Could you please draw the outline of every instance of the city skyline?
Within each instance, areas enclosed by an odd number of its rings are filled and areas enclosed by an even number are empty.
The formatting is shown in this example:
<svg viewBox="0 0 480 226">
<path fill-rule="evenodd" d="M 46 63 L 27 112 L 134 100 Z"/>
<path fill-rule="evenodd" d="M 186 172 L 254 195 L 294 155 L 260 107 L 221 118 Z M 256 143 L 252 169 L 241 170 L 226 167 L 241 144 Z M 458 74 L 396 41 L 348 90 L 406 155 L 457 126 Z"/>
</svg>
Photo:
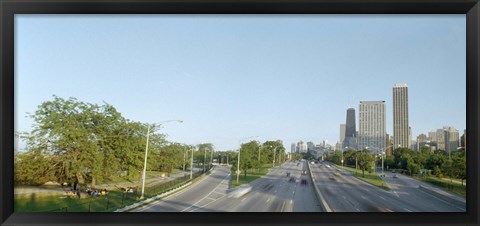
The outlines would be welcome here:
<svg viewBox="0 0 480 226">
<path fill-rule="evenodd" d="M 243 137 L 258 136 L 258 141 L 283 140 L 285 146 L 300 140 L 318 143 L 326 139 L 333 146 L 340 137 L 339 124 L 345 123 L 345 111 L 349 106 L 357 109 L 360 101 L 385 100 L 387 134 L 393 135 L 393 105 L 391 90 L 394 84 L 406 82 L 409 86 L 409 122 L 413 132 L 412 137 L 445 126 L 451 126 L 461 131 L 466 125 L 465 68 L 465 15 L 384 16 L 380 15 L 348 16 L 331 15 L 313 16 L 151 16 L 19 15 L 16 22 L 15 109 L 17 131 L 29 131 L 32 121 L 25 117 L 27 112 L 33 113 L 38 105 L 56 95 L 63 98 L 74 97 L 81 101 L 100 104 L 104 101 L 112 105 L 128 119 L 149 123 L 173 119 L 184 120 L 182 125 L 167 125 L 158 132 L 168 134 L 167 140 L 189 144 L 211 142 L 220 150 L 236 150 Z"/>
</svg>

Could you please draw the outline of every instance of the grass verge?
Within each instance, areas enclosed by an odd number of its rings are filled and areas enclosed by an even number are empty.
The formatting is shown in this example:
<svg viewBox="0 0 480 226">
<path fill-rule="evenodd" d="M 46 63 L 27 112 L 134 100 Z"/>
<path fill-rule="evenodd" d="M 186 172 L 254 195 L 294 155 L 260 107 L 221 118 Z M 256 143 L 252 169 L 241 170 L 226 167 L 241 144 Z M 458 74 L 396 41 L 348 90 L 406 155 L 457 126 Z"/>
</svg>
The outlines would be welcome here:
<svg viewBox="0 0 480 226">
<path fill-rule="evenodd" d="M 363 178 L 362 173 L 362 172 L 363 171 L 359 170 L 356 172 L 355 168 L 345 167 L 346 166 L 335 165 L 339 168 L 352 172 L 354 177 L 373 185 L 381 188 L 386 190 L 390 190 L 390 188 L 388 186 L 382 179 L 379 175 L 365 171 L 365 175 Z"/>
<path fill-rule="evenodd" d="M 108 196 L 90 196 L 83 192 L 80 199 L 76 196 L 68 197 L 64 195 L 52 195 L 44 196 L 36 195 L 35 193 L 27 195 L 15 195 L 14 204 L 15 212 L 112 212 L 116 210 L 140 201 L 141 190 L 134 193 L 125 193 L 119 190 L 110 190 Z M 149 198 L 176 188 L 190 181 L 189 175 L 163 183 L 145 187 L 145 198 Z M 200 176 L 200 174 L 194 174 L 194 180 Z"/>
<path fill-rule="evenodd" d="M 246 176 L 243 172 L 239 177 L 239 182 L 237 185 L 236 177 L 236 173 L 234 172 L 232 172 L 232 177 L 231 188 L 234 188 L 243 184 L 246 184 L 251 182 L 255 180 L 268 173 L 268 171 L 271 167 L 271 164 L 270 164 L 262 166 L 260 169 L 251 169 L 247 171 Z"/>
<path fill-rule="evenodd" d="M 412 177 L 416 179 L 430 184 L 445 190 L 456 194 L 461 196 L 466 197 L 466 187 L 467 186 L 456 183 L 440 179 L 440 178 L 429 176 L 414 176 Z"/>
</svg>

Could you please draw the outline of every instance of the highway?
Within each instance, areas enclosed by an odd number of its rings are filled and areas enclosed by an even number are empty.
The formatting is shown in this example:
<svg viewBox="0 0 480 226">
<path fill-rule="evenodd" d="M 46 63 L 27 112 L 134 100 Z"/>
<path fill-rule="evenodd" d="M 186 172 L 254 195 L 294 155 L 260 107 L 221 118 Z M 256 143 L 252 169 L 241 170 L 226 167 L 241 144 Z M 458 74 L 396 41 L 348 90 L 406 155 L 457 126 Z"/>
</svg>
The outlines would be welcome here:
<svg viewBox="0 0 480 226">
<path fill-rule="evenodd" d="M 424 209 L 433 212 L 447 212 L 445 211 L 454 212 L 461 212 L 466 210 L 466 200 L 462 197 L 431 186 L 431 185 L 404 175 L 397 173 L 385 172 L 386 178 L 385 176 L 384 180 L 393 191 L 398 194 L 400 198 L 409 202 L 419 203 Z M 458 205 L 451 203 L 447 200 L 444 200 L 438 197 L 433 196 L 417 188 L 420 186 L 422 186 L 440 193 L 453 199 L 459 200 L 462 205 Z M 397 178 L 392 177 L 396 174 Z"/>
<path fill-rule="evenodd" d="M 223 166 L 215 166 L 210 175 L 206 176 L 187 188 L 165 198 L 153 202 L 133 210 L 131 212 L 183 212 L 196 210 L 205 206 L 219 198 L 226 196 L 230 180 L 230 168 Z M 211 212 L 216 210 L 207 210 Z"/>
<path fill-rule="evenodd" d="M 187 188 L 173 195 L 153 202 L 133 210 L 135 212 L 321 212 L 320 204 L 314 192 L 313 186 L 308 176 L 302 175 L 302 171 L 308 169 L 307 161 L 288 161 L 282 165 L 271 169 L 269 173 L 250 183 L 252 189 L 249 193 L 237 198 L 231 196 L 230 181 L 235 179 L 230 172 L 230 168 L 225 166 L 215 166 L 210 175 L 206 176 Z M 393 174 L 387 173 L 384 179 L 391 188 L 390 192 L 369 184 L 353 177 L 352 173 L 338 168 L 327 162 L 310 165 L 315 182 L 333 212 L 460 212 L 465 211 L 465 206 L 457 206 L 447 201 L 418 189 L 419 185 L 429 186 L 424 183 L 399 174 L 397 178 L 393 178 Z M 302 178 L 308 181 L 307 186 L 300 183 Z M 287 172 L 289 172 L 294 181 L 288 181 Z M 460 201 L 459 197 L 454 197 Z"/>
<path fill-rule="evenodd" d="M 258 179 L 250 183 L 252 187 L 252 191 L 239 198 L 229 197 L 229 184 L 231 177 L 229 167 L 221 166 L 215 166 L 211 174 L 201 180 L 193 185 L 173 195 L 133 210 L 135 212 L 317 212 L 321 211 L 318 201 L 313 191 L 310 181 L 307 176 L 301 176 L 302 170 L 306 170 L 307 166 L 305 161 L 301 162 L 287 162 L 280 166 L 271 169 L 269 173 Z M 309 181 L 309 185 L 300 185 L 300 180 L 303 177 Z M 290 176 L 296 178 L 296 182 L 290 182 L 285 173 L 290 172 Z"/>
<path fill-rule="evenodd" d="M 308 176 L 301 176 L 302 170 L 307 170 L 306 161 L 298 162 L 287 162 L 280 166 L 273 169 L 267 174 L 261 178 L 250 183 L 252 186 L 252 191 L 239 198 L 225 197 L 214 202 L 205 209 L 199 209 L 196 211 L 206 211 L 212 209 L 220 211 L 237 212 L 318 212 L 322 211 L 320 207 L 312 186 Z M 290 171 L 290 176 L 295 178 L 295 182 L 290 182 L 286 174 Z M 308 185 L 300 185 L 301 178 L 307 179 Z"/>
<path fill-rule="evenodd" d="M 354 177 L 350 172 L 339 169 L 332 164 L 324 162 L 317 164 L 311 164 L 311 167 L 315 181 L 330 207 L 336 212 L 439 212 L 457 212 L 462 210 L 444 201 L 423 192 L 417 188 L 411 187 L 407 190 L 399 190 L 395 188 L 390 191 L 382 189 L 364 182 Z"/>
</svg>

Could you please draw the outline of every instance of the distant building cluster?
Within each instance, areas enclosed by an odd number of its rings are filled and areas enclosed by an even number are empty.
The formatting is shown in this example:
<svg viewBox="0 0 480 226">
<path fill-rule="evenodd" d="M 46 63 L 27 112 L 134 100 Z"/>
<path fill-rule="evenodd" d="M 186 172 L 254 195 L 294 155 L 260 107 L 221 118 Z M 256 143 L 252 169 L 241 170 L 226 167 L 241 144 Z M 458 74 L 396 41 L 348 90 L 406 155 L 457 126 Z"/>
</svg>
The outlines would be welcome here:
<svg viewBox="0 0 480 226">
<path fill-rule="evenodd" d="M 409 108 L 408 87 L 406 83 L 398 83 L 393 86 L 393 136 L 386 133 L 386 113 L 385 100 L 378 100 L 360 101 L 358 109 L 358 131 L 357 129 L 356 110 L 352 107 L 347 108 L 345 122 L 340 124 L 340 132 L 339 141 L 333 146 L 329 144 L 326 140 L 318 144 L 301 141 L 291 144 L 291 153 L 309 153 L 318 158 L 325 152 L 340 150 L 344 151 L 349 149 L 358 150 L 368 149 L 377 154 L 392 155 L 394 150 L 398 148 L 408 148 L 419 151 L 421 150 L 440 151 L 451 152 L 456 150 L 461 147 L 466 148 L 466 129 L 463 130 L 463 135 L 461 136 L 456 128 L 449 126 L 443 126 L 443 128 L 429 131 L 428 134 L 420 133 L 416 138 L 412 138 L 412 128 L 409 123 Z"/>
<path fill-rule="evenodd" d="M 358 132 L 356 129 L 355 108 L 349 107 L 346 112 L 346 119 L 345 123 L 340 124 L 340 133 L 339 142 L 335 145 L 335 149 L 341 149 L 345 150 L 350 149 L 359 150 L 368 149 L 378 154 L 383 153 L 387 155 L 393 154 L 393 150 L 400 147 L 408 148 L 419 151 L 421 147 L 427 147 L 434 151 L 444 151 L 449 152 L 457 150 L 460 147 L 466 147 L 466 129 L 460 138 L 458 130 L 450 126 L 445 126 L 441 129 L 430 131 L 427 135 L 422 133 L 412 140 L 412 129 L 409 123 L 408 87 L 406 83 L 400 83 L 393 86 L 393 137 L 386 133 L 386 112 L 384 100 L 370 101 L 360 101 L 358 111 Z"/>
<path fill-rule="evenodd" d="M 291 152 L 294 153 L 309 153 L 315 157 L 315 158 L 319 158 L 324 153 L 332 150 L 333 147 L 329 144 L 327 140 L 325 140 L 318 144 L 314 144 L 316 143 L 310 141 L 305 143 L 304 141 L 300 141 L 296 143 L 292 143 L 291 146 Z"/>
</svg>

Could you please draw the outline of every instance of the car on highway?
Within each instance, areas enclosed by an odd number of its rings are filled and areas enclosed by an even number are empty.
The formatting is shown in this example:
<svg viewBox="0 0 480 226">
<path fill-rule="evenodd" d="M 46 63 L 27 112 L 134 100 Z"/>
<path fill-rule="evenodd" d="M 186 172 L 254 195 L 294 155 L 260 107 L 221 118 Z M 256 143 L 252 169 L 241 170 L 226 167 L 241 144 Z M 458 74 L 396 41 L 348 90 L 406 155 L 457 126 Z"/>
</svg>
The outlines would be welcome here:
<svg viewBox="0 0 480 226">
<path fill-rule="evenodd" d="M 398 178 L 397 174 L 396 174 L 392 176 L 394 177 L 392 178 Z"/>
<path fill-rule="evenodd" d="M 250 192 L 252 190 L 252 186 L 248 184 L 243 184 L 245 185 L 241 185 L 235 189 L 231 191 L 231 193 L 227 196 L 230 197 L 235 198 L 239 198 Z"/>
<path fill-rule="evenodd" d="M 302 175 L 307 175 L 307 171 L 305 170 L 303 170 L 302 173 Z"/>
<path fill-rule="evenodd" d="M 301 181 L 301 185 L 306 186 L 304 185 L 308 185 L 308 180 L 306 178 L 302 178 Z"/>
<path fill-rule="evenodd" d="M 296 182 L 296 179 L 294 177 L 290 177 L 289 182 Z"/>
</svg>

